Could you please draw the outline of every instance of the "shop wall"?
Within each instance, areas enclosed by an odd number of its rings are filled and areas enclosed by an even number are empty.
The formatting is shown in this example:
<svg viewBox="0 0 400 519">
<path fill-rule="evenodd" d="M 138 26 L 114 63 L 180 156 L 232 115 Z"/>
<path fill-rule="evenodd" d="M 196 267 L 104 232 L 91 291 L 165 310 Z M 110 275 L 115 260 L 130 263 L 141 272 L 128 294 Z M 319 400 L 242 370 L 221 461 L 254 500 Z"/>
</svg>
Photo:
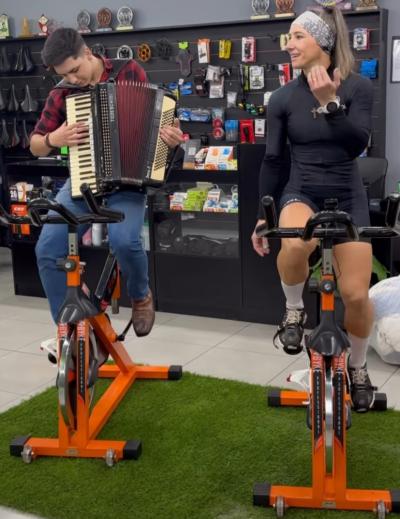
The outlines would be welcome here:
<svg viewBox="0 0 400 519">
<path fill-rule="evenodd" d="M 82 3 L 74 2 L 74 8 L 71 4 L 61 0 L 43 1 L 39 3 L 29 3 L 24 0 L 2 0 L 1 11 L 9 15 L 12 34 L 18 34 L 20 30 L 22 17 L 27 16 L 31 23 L 31 30 L 37 30 L 37 20 L 43 12 L 50 18 L 54 18 L 65 26 L 76 26 L 76 16 L 80 9 L 84 8 L 94 14 L 105 5 L 115 12 L 121 5 L 131 5 L 135 12 L 135 26 L 139 28 L 177 26 L 196 23 L 200 24 L 210 22 L 214 23 L 248 19 L 252 13 L 250 0 L 185 0 L 137 0 L 125 3 L 120 0 L 110 0 L 103 2 L 96 0 L 86 0 Z M 400 84 L 391 84 L 388 77 L 387 90 L 387 122 L 386 141 L 387 145 L 386 154 L 389 161 L 389 168 L 387 189 L 392 190 L 400 179 L 400 159 L 399 146 L 400 124 Z M 393 35 L 400 35 L 400 0 L 378 0 L 379 4 L 390 11 L 388 33 L 388 74 L 390 74 L 390 48 Z M 310 5 L 316 5 L 312 0 L 296 0 L 295 4 L 296 12 L 300 13 Z M 271 12 L 274 12 L 274 1 L 271 0 Z"/>
</svg>

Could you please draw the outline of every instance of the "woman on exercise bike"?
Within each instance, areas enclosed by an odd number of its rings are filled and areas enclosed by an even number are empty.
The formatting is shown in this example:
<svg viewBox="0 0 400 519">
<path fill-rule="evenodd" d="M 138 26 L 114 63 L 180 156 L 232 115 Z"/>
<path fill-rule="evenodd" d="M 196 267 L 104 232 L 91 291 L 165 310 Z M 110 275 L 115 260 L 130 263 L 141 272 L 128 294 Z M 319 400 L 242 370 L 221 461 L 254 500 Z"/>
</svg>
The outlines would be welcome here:
<svg viewBox="0 0 400 519">
<path fill-rule="evenodd" d="M 289 53 L 293 68 L 302 70 L 299 77 L 274 92 L 268 104 L 268 129 L 266 150 L 260 173 L 260 199 L 266 194 L 276 196 L 282 181 L 281 172 L 287 139 L 290 143 L 291 155 L 290 175 L 280 198 L 279 227 L 302 227 L 314 212 L 324 209 L 324 199 L 338 198 L 339 209 L 350 213 L 356 226 L 370 225 L 367 196 L 355 160 L 366 147 L 370 136 L 373 90 L 370 80 L 352 72 L 354 60 L 350 47 L 347 28 L 341 12 L 334 7 L 318 13 L 306 11 L 292 22 L 286 49 Z M 368 295 L 372 264 L 372 248 L 368 241 L 353 242 L 341 239 L 334 247 L 334 265 L 341 296 L 345 307 L 345 324 L 351 344 L 351 351 L 348 368 L 353 406 L 359 412 L 368 411 L 373 399 L 373 388 L 367 372 L 366 360 L 367 342 L 373 320 L 373 311 Z M 303 288 L 309 272 L 308 258 L 317 246 L 317 241 L 305 242 L 300 239 L 282 239 L 277 265 L 286 301 L 286 311 L 274 338 L 274 343 L 282 346 L 287 353 L 299 353 L 306 319 L 302 296 Z M 259 238 L 253 232 L 252 241 L 255 250 L 261 257 L 270 252 L 266 238 Z M 264 223 L 261 211 L 257 225 Z"/>
</svg>

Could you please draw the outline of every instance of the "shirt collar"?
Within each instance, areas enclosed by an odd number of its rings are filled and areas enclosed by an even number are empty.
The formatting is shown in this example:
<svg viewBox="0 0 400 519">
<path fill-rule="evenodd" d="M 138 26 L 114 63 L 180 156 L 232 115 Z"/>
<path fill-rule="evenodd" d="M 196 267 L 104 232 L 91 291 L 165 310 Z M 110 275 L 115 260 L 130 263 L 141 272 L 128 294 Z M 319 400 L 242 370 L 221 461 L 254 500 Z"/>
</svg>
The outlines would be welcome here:
<svg viewBox="0 0 400 519">
<path fill-rule="evenodd" d="M 106 82 L 108 78 L 110 73 L 113 69 L 112 61 L 109 59 L 101 55 L 95 54 L 96 57 L 101 59 L 103 63 L 104 67 L 104 69 L 102 75 L 100 79 L 100 82 Z"/>
</svg>

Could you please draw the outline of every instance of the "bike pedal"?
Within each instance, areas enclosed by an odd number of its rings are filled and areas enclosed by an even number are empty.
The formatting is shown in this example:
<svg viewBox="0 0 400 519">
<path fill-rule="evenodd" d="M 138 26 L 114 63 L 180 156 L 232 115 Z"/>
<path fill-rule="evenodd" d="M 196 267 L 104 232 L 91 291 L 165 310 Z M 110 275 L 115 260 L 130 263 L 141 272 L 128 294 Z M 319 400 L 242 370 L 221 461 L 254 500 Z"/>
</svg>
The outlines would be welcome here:
<svg viewBox="0 0 400 519">
<path fill-rule="evenodd" d="M 386 411 L 387 409 L 387 397 L 386 393 L 375 392 L 374 394 L 374 398 L 371 407 L 371 409 L 377 411 Z"/>
<path fill-rule="evenodd" d="M 48 360 L 54 365 L 58 364 L 57 339 L 53 338 L 42 342 L 40 345 L 40 350 L 47 353 Z"/>
<path fill-rule="evenodd" d="M 290 355 L 297 355 L 301 353 L 302 353 L 303 349 L 304 349 L 302 344 L 298 345 L 300 346 L 293 347 L 289 347 L 283 346 L 283 350 L 286 351 L 284 352 Z"/>
</svg>

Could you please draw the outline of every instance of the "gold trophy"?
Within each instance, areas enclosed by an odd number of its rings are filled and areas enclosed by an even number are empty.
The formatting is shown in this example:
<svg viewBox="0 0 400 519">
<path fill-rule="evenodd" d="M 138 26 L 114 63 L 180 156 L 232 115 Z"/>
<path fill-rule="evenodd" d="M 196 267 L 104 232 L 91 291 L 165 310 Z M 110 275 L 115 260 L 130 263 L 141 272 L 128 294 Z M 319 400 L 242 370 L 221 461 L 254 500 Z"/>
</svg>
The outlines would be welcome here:
<svg viewBox="0 0 400 519">
<path fill-rule="evenodd" d="M 356 8 L 357 11 L 368 10 L 375 10 L 379 9 L 379 7 L 376 2 L 376 0 L 358 0 L 358 4 Z"/>
<path fill-rule="evenodd" d="M 275 0 L 276 5 L 276 9 L 275 18 L 293 17 L 295 14 L 293 9 L 294 5 L 294 0 Z"/>
<path fill-rule="evenodd" d="M 30 29 L 29 21 L 27 17 L 24 17 L 22 21 L 21 28 L 21 32 L 19 36 L 19 37 L 24 38 L 32 37 L 33 35 Z"/>
</svg>

